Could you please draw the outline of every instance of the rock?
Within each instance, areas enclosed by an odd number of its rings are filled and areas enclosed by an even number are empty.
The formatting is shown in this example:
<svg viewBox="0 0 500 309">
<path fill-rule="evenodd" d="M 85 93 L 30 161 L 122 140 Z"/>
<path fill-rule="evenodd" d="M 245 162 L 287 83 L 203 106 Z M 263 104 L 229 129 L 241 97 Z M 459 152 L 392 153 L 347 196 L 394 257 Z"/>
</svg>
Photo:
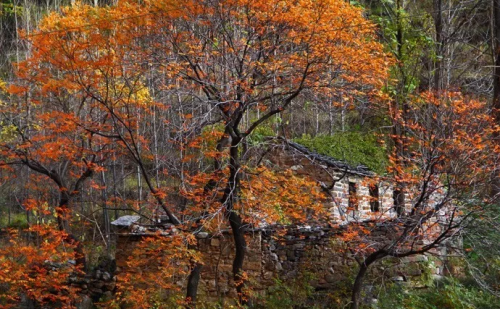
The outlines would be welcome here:
<svg viewBox="0 0 500 309">
<path fill-rule="evenodd" d="M 399 282 L 405 281 L 403 276 L 395 276 L 397 277 L 393 277 L 392 280 L 392 281 Z"/>
<path fill-rule="evenodd" d="M 428 261 L 428 257 L 424 255 L 413 255 L 415 256 L 411 256 L 403 258 L 402 259 L 403 263 L 409 263 L 422 262 L 426 262 Z"/>
<path fill-rule="evenodd" d="M 104 289 L 108 291 L 114 291 L 115 287 L 116 287 L 116 283 L 114 282 L 109 282 L 104 284 Z"/>
<path fill-rule="evenodd" d="M 200 239 L 203 239 L 208 238 L 209 234 L 208 232 L 200 232 L 196 234 L 196 237 Z"/>
<path fill-rule="evenodd" d="M 211 241 L 211 246 L 216 246 L 216 247 L 220 246 L 220 240 L 217 238 L 212 238 Z"/>
<path fill-rule="evenodd" d="M 279 259 L 277 254 L 275 253 L 271 253 L 270 256 L 271 260 L 274 261 L 278 261 Z"/>
<path fill-rule="evenodd" d="M 146 232 L 147 230 L 146 228 L 137 224 L 132 223 L 130 227 L 130 229 L 132 233 L 136 233 L 140 234 Z"/>
<path fill-rule="evenodd" d="M 79 309 L 90 309 L 94 308 L 93 305 L 92 299 L 88 296 L 87 295 L 83 295 L 81 296 L 81 300 L 77 305 L 76 303 L 76 308 Z"/>
<path fill-rule="evenodd" d="M 331 283 L 333 283 L 337 281 L 335 276 L 331 274 L 327 274 L 325 277 L 326 282 Z"/>
<path fill-rule="evenodd" d="M 297 229 L 299 229 L 299 231 L 304 232 L 312 231 L 310 230 L 312 229 L 310 225 L 304 225 L 306 226 L 301 226 Z"/>
<path fill-rule="evenodd" d="M 102 275 L 102 279 L 106 281 L 109 281 L 111 279 L 111 275 L 107 272 L 104 272 Z"/>
<path fill-rule="evenodd" d="M 125 216 L 119 217 L 118 219 L 111 222 L 112 225 L 123 227 L 128 227 L 135 223 L 135 222 L 139 221 L 140 217 L 141 216 L 135 216 L 127 215 Z"/>
<path fill-rule="evenodd" d="M 248 270 L 252 270 L 257 271 L 261 269 L 261 263 L 259 262 L 248 262 L 246 265 L 246 269 Z"/>
<path fill-rule="evenodd" d="M 209 280 L 208 283 L 209 290 L 216 290 L 216 286 L 217 286 L 215 278 L 214 280 Z"/>
<path fill-rule="evenodd" d="M 95 288 L 91 288 L 90 290 L 93 295 L 95 295 L 99 296 L 103 294 L 103 291 L 100 289 Z"/>
<path fill-rule="evenodd" d="M 263 278 L 266 280 L 269 280 L 273 278 L 273 272 L 266 272 L 263 274 Z"/>
<path fill-rule="evenodd" d="M 306 246 L 306 245 L 304 242 L 300 242 L 295 244 L 294 243 L 293 248 L 296 250 L 301 250 L 305 248 Z"/>
<path fill-rule="evenodd" d="M 102 301 L 104 302 L 109 301 L 113 299 L 113 295 L 111 291 L 107 291 L 105 292 L 104 292 L 101 298 Z"/>
</svg>

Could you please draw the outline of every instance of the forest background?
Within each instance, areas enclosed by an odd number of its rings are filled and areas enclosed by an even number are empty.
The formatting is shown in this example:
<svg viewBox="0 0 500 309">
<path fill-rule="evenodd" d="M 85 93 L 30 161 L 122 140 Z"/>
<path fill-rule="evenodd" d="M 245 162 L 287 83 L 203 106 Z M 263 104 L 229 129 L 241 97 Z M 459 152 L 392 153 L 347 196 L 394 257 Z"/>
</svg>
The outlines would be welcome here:
<svg viewBox="0 0 500 309">
<path fill-rule="evenodd" d="M 434 237 L 437 245 L 451 237 L 462 239 L 455 263 L 463 268 L 463 275 L 434 283 L 437 289 L 403 292 L 397 284 L 380 285 L 380 306 L 414 308 L 496 308 L 499 294 L 498 131 L 500 100 L 500 0 L 275 1 L 95 1 L 82 2 L 49 0 L 41 1 L 1 0 L 0 7 L 1 172 L 0 225 L 3 237 L 0 250 L 1 306 L 16 306 L 26 296 L 39 304 L 75 305 L 79 291 L 67 286 L 68 277 L 94 268 L 100 257 L 113 255 L 113 240 L 110 222 L 124 214 L 138 214 L 148 223 L 165 216 L 181 233 L 172 239 L 147 244 L 165 267 L 180 259 L 179 272 L 193 278 L 203 263 L 191 248 L 195 231 L 232 228 L 236 247 L 234 274 L 240 305 L 273 307 L 273 297 L 288 299 L 297 307 L 320 303 L 307 286 L 278 286 L 270 298 L 251 304 L 243 267 L 246 244 L 240 229 L 250 224 L 306 221 L 312 210 L 322 217 L 319 200 L 326 198 L 310 188 L 319 186 L 310 179 L 301 179 L 261 164 L 260 155 L 278 137 L 295 141 L 314 151 L 356 165 L 365 165 L 382 177 L 394 179 L 397 192 L 419 192 L 408 201 L 396 199 L 396 208 L 401 218 L 396 224 L 413 228 L 395 248 L 363 243 L 359 232 L 350 240 L 360 258 L 359 269 L 387 256 L 404 256 L 433 248 L 408 249 L 412 241 L 423 235 Z M 162 268 L 160 278 L 129 278 L 123 282 L 122 293 L 103 307 L 136 301 L 135 306 L 162 307 L 159 289 L 178 289 L 166 280 L 171 274 Z M 442 210 L 426 203 L 437 189 L 450 193 L 438 204 L 462 217 L 436 236 L 421 223 Z M 355 269 L 352 278 L 346 278 L 344 294 L 332 291 L 337 306 L 361 306 Z M 197 291 L 187 289 L 177 306 L 192 306 Z M 147 293 L 137 293 L 129 282 L 150 279 Z M 47 271 L 46 262 L 74 265 Z M 308 291 L 303 299 L 294 300 L 294 289 Z M 405 215 L 402 204 L 410 202 L 413 210 Z"/>
</svg>

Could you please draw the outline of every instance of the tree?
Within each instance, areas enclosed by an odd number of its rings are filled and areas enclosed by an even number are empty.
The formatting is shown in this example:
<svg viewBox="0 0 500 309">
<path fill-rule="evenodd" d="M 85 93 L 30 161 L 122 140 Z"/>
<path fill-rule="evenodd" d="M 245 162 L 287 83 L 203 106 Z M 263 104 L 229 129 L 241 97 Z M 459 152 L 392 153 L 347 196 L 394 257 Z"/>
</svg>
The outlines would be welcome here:
<svg viewBox="0 0 500 309">
<path fill-rule="evenodd" d="M 427 252 L 443 244 L 449 239 L 457 236 L 469 225 L 474 214 L 482 213 L 494 201 L 486 198 L 489 185 L 487 181 L 498 157 L 492 138 L 497 129 L 494 125 L 485 103 L 465 97 L 459 93 L 448 92 L 441 95 L 426 93 L 413 98 L 409 106 L 408 120 L 402 124 L 409 138 L 408 152 L 401 164 L 393 158 L 390 172 L 404 177 L 405 183 L 409 184 L 408 196 L 410 205 L 402 216 L 381 223 L 392 235 L 386 242 L 372 243 L 366 241 L 361 232 L 354 232 L 355 238 L 353 250 L 359 254 L 358 261 L 360 267 L 352 290 L 352 308 L 358 308 L 363 279 L 370 265 L 388 256 L 399 258 Z"/>
<path fill-rule="evenodd" d="M 494 0 L 493 3 L 493 10 L 492 14 L 494 27 L 492 31 L 493 35 L 493 44 L 492 42 L 493 58 L 494 67 L 493 74 L 493 87 L 492 114 L 495 120 L 497 125 L 500 123 L 500 1 Z M 492 189 L 491 195 L 496 196 L 500 191 L 500 182 L 497 170 L 493 176 Z M 496 138 L 498 139 L 498 135 Z"/>
<path fill-rule="evenodd" d="M 246 245 L 242 230 L 245 222 L 236 206 L 240 201 L 241 178 L 244 174 L 242 162 L 246 139 L 257 128 L 272 117 L 287 109 L 293 101 L 300 101 L 313 92 L 335 96 L 341 91 L 349 96 L 367 96 L 375 94 L 374 90 L 381 86 L 385 78 L 388 59 L 375 39 L 372 24 L 363 18 L 361 11 L 342 1 L 330 1 L 285 3 L 278 1 L 222 1 L 192 2 L 186 1 L 173 5 L 162 2 L 153 4 L 155 8 L 168 8 L 176 13 L 170 13 L 165 9 L 156 24 L 165 28 L 161 32 L 165 39 L 161 41 L 164 53 L 175 60 L 164 64 L 179 90 L 201 104 L 217 109 L 223 119 L 225 138 L 228 142 L 226 149 L 228 161 L 218 164 L 221 170 L 228 169 L 225 180 L 217 182 L 223 191 L 219 204 L 226 215 L 233 232 L 236 250 L 233 268 L 235 282 L 242 282 L 237 287 L 238 292 L 244 299 L 242 270 Z"/>
<path fill-rule="evenodd" d="M 137 130 L 141 114 L 149 112 L 152 106 L 163 107 L 151 94 L 145 79 L 148 73 L 159 77 L 154 85 L 156 96 L 171 99 L 176 95 L 181 106 L 188 100 L 220 115 L 216 118 L 223 123 L 223 135 L 218 142 L 218 150 L 227 154 L 226 159 L 216 159 L 208 181 L 221 177 L 211 191 L 223 192 L 210 212 L 223 213 L 233 230 L 236 252 L 233 269 L 237 289 L 243 302 L 243 266 L 246 244 L 243 234 L 245 218 L 238 209 L 242 204 L 242 180 L 249 172 L 242 163 L 248 158 L 242 155 L 248 136 L 269 119 L 287 109 L 293 101 L 300 102 L 314 93 L 335 97 L 341 91 L 344 97 L 375 98 L 386 77 L 389 60 L 375 40 L 374 26 L 363 18 L 361 10 L 339 0 L 327 0 L 311 3 L 300 1 L 296 3 L 230 1 L 186 1 L 175 3 L 164 1 L 137 3 L 128 0 L 113 7 L 101 8 L 78 5 L 59 14 L 51 14 L 41 23 L 40 30 L 31 36 L 33 55 L 19 67 L 18 77 L 30 83 L 11 87 L 11 93 L 23 99 L 24 105 L 34 118 L 46 121 L 39 124 L 40 137 L 23 148 L 20 154 L 16 147 L 5 148 L 24 159 L 24 164 L 55 181 L 61 193 L 61 209 L 67 209 L 68 198 L 77 193 L 83 180 L 98 168 L 96 161 L 108 147 L 115 153 L 128 154 L 137 165 L 154 198 L 174 224 L 181 223 L 173 208 L 166 206 L 164 192 L 155 187 L 146 170 L 145 161 L 149 155 L 148 142 Z M 70 162 L 82 172 L 71 187 L 58 179 L 62 176 L 45 167 L 49 158 L 58 164 L 58 159 L 73 153 Z M 71 140 L 61 140 L 68 131 L 74 132 Z M 74 148 L 77 140 L 90 148 Z M 90 156 L 83 161 L 77 156 L 83 152 Z M 28 109 L 34 103 L 38 104 L 39 110 Z M 46 127 L 58 135 L 45 134 Z M 145 44 L 146 39 L 153 42 L 153 46 Z M 23 126 L 15 124 L 16 131 Z M 48 149 L 59 150 L 55 154 Z M 119 20 L 121 28 L 115 27 Z"/>
<path fill-rule="evenodd" d="M 51 222 L 51 213 L 46 204 L 31 201 L 30 210 L 37 212 L 39 220 L 31 225 L 27 231 L 19 232 L 13 232 L 9 237 L 9 242 L 2 246 L 0 250 L 0 279 L 4 285 L 0 294 L 0 303 L 3 308 L 16 308 L 24 297 L 24 304 L 34 301 L 36 305 L 54 304 L 68 308 L 73 308 L 78 297 L 79 288 L 68 283 L 71 279 L 76 277 L 83 270 L 74 264 L 78 254 L 77 243 L 67 243 L 68 235 L 63 231 L 59 231 L 56 225 Z"/>
</svg>

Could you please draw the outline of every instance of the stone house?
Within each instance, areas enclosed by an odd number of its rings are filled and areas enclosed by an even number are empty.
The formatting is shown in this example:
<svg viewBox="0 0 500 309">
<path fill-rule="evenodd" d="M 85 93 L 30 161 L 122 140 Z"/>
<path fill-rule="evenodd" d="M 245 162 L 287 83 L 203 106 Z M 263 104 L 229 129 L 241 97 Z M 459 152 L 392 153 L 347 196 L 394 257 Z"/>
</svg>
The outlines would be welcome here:
<svg viewBox="0 0 500 309">
<path fill-rule="evenodd" d="M 378 176 L 363 165 L 352 166 L 345 162 L 316 153 L 299 144 L 290 141 L 282 140 L 282 142 L 274 145 L 268 156 L 270 163 L 279 169 L 291 168 L 297 175 L 307 176 L 319 182 L 321 186 L 330 196 L 330 204 L 325 206 L 329 211 L 330 221 L 339 224 L 345 224 L 352 221 L 363 221 L 376 219 L 393 218 L 397 216 L 396 210 L 394 206 L 396 197 L 393 184 L 389 179 Z M 406 204 L 407 211 L 412 205 Z"/>
<path fill-rule="evenodd" d="M 330 198 L 325 204 L 329 214 L 330 225 L 308 223 L 302 226 L 269 226 L 247 229 L 248 243 L 247 256 L 243 267 L 252 282 L 258 282 L 252 288 L 256 294 L 264 294 L 267 288 L 275 284 L 275 279 L 292 280 L 305 271 L 314 270 L 315 275 L 309 284 L 315 288 L 327 290 L 351 275 L 356 263 L 352 254 L 344 250 L 344 245 L 337 238 L 351 222 L 371 222 L 395 217 L 393 185 L 389 180 L 379 177 L 363 166 L 350 166 L 344 162 L 315 153 L 296 143 L 282 140 L 278 143 L 274 143 L 261 155 L 266 164 L 276 169 L 292 169 L 296 174 L 310 177 L 316 180 Z M 234 247 L 230 230 L 223 230 L 215 236 L 202 231 L 196 235 L 198 240 L 197 248 L 201 253 L 205 264 L 202 271 L 199 289 L 200 299 L 219 301 L 236 297 L 232 273 L 232 265 L 234 254 Z M 428 259 L 425 255 L 405 261 L 396 261 L 389 266 L 374 268 L 373 272 L 393 280 L 407 281 L 412 276 L 420 276 Z M 119 271 L 127 268 L 127 258 L 136 242 L 145 236 L 152 236 L 147 227 L 131 224 L 132 229 L 121 228 L 117 233 L 116 261 Z M 370 234 L 375 243 L 378 238 L 387 239 L 393 232 L 382 225 Z M 437 262 L 431 271 L 435 276 L 440 274 L 440 266 Z M 408 261 L 414 265 L 410 272 L 406 271 Z M 185 281 L 179 280 L 178 285 L 186 285 Z M 114 225 L 128 225 L 118 222 Z"/>
</svg>

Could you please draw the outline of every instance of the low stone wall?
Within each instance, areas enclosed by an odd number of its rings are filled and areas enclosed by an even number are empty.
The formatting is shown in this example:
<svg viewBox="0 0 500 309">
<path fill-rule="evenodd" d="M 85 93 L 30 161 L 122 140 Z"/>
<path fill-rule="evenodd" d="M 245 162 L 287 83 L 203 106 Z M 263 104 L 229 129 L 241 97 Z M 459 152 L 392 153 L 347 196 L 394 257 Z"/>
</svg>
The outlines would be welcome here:
<svg viewBox="0 0 500 309">
<path fill-rule="evenodd" d="M 285 284 L 292 281 L 305 272 L 313 274 L 312 278 L 308 284 L 318 290 L 325 290 L 332 289 L 341 282 L 346 280 L 354 275 L 357 268 L 356 262 L 353 256 L 347 249 L 346 244 L 338 238 L 343 228 L 314 228 L 307 226 L 295 228 L 265 229 L 247 232 L 247 255 L 245 259 L 244 268 L 249 279 L 249 285 L 254 293 L 264 295 L 267 289 L 275 284 L 275 279 L 280 278 Z M 232 268 L 234 253 L 234 245 L 230 230 L 217 235 L 210 235 L 206 233 L 198 233 L 198 249 L 202 254 L 204 264 L 199 285 L 199 296 L 201 300 L 212 301 L 220 301 L 224 299 L 233 299 L 237 296 L 234 287 Z M 410 285 L 413 277 L 420 277 L 425 266 L 428 271 L 427 256 L 416 256 L 403 259 L 393 259 L 372 267 L 371 271 L 373 276 L 383 276 L 386 280 L 403 281 Z M 127 234 L 120 234 L 117 242 L 116 261 L 119 269 L 127 268 L 126 261 L 136 242 L 141 239 L 141 235 Z M 431 270 L 432 275 L 440 275 L 440 266 L 437 262 Z M 374 231 L 370 237 L 387 237 L 383 231 Z"/>
</svg>

